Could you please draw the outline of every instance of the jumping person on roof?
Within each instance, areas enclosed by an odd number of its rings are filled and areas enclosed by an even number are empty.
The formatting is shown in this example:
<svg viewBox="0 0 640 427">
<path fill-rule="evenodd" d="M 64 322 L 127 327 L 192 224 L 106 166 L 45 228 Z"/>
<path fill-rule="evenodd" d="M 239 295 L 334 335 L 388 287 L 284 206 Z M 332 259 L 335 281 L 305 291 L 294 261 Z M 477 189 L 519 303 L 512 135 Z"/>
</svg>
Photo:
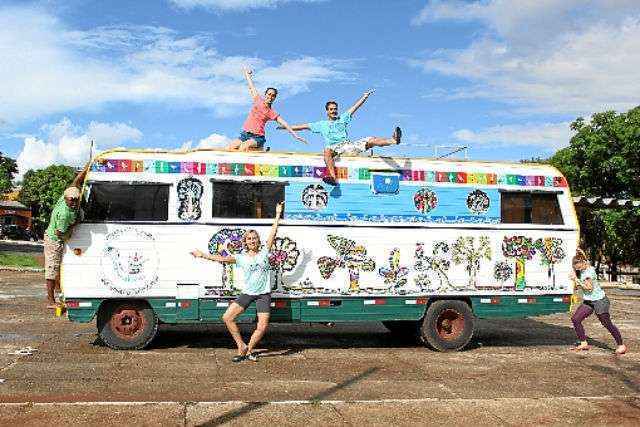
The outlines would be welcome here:
<svg viewBox="0 0 640 427">
<path fill-rule="evenodd" d="M 315 133 L 321 134 L 325 140 L 324 157 L 327 168 L 327 173 L 322 180 L 332 185 L 336 185 L 336 176 L 334 158 L 342 154 L 359 154 L 373 147 L 379 147 L 400 144 L 402 132 L 400 128 L 396 127 L 391 138 L 369 136 L 350 142 L 347 129 L 353 115 L 364 103 L 373 92 L 373 90 L 369 90 L 363 94 L 361 98 L 345 112 L 341 114 L 338 113 L 338 105 L 336 101 L 331 100 L 325 103 L 325 107 L 328 120 L 323 120 L 311 123 L 290 126 L 294 131 L 301 130 L 309 130 Z"/>
<path fill-rule="evenodd" d="M 277 122 L 281 127 L 288 130 L 295 139 L 306 144 L 306 140 L 298 135 L 289 125 L 272 107 L 278 93 L 277 89 L 272 87 L 267 88 L 265 92 L 264 98 L 260 96 L 254 85 L 252 78 L 253 71 L 245 68 L 244 73 L 247 81 L 250 94 L 253 100 L 253 105 L 244 123 L 238 139 L 234 140 L 227 146 L 227 150 L 234 151 L 262 151 L 266 142 L 265 133 L 265 125 L 268 121 L 273 120 Z"/>
</svg>

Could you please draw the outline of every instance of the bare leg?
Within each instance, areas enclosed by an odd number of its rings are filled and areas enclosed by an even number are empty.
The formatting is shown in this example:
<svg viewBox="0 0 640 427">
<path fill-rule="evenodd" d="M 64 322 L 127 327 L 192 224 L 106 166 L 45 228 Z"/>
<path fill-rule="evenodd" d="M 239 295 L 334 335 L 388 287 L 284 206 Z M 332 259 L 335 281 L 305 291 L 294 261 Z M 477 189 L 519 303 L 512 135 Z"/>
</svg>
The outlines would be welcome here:
<svg viewBox="0 0 640 427">
<path fill-rule="evenodd" d="M 270 313 L 257 313 L 258 319 L 258 323 L 256 329 L 253 333 L 248 344 L 247 353 L 250 354 L 265 334 L 269 323 Z"/>
<path fill-rule="evenodd" d="M 324 149 L 324 157 L 325 163 L 327 167 L 327 172 L 330 177 L 335 180 L 336 178 L 335 168 L 334 157 L 334 153 L 332 150 L 328 149 Z"/>
<path fill-rule="evenodd" d="M 54 308 L 51 306 L 55 306 L 56 303 L 55 300 L 54 292 L 56 287 L 56 281 L 51 279 L 46 279 L 47 297 L 47 304 L 49 308 Z"/>
<path fill-rule="evenodd" d="M 249 139 L 241 143 L 239 150 L 240 151 L 246 152 L 250 151 L 254 151 L 257 150 L 258 145 L 256 141 L 253 139 Z"/>
<path fill-rule="evenodd" d="M 371 140 L 366 143 L 366 149 L 369 149 L 373 147 L 379 147 L 383 146 L 396 145 L 396 141 L 392 138 L 373 137 Z"/>
<path fill-rule="evenodd" d="M 245 310 L 238 303 L 232 302 L 224 314 L 222 318 L 226 325 L 229 331 L 237 346 L 239 355 L 245 355 L 247 352 L 247 346 L 244 342 L 241 335 L 239 328 L 235 321 L 235 319 Z"/>
<path fill-rule="evenodd" d="M 238 151 L 242 143 L 242 141 L 238 139 L 236 139 L 232 141 L 226 148 L 227 151 Z"/>
</svg>

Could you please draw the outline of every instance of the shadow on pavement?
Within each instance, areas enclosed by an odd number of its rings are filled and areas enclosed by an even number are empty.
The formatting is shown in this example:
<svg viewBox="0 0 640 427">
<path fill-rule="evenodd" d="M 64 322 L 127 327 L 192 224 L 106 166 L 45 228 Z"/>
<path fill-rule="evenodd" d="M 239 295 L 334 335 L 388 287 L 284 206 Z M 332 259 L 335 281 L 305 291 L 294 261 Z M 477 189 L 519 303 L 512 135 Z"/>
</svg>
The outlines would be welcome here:
<svg viewBox="0 0 640 427">
<path fill-rule="evenodd" d="M 217 426 L 222 425 L 246 414 L 269 404 L 268 402 L 250 402 L 238 409 L 230 411 L 207 422 L 198 425 L 200 426 Z M 372 367 L 356 375 L 309 398 L 310 401 L 321 401 L 338 391 L 347 387 L 363 379 L 380 369 L 376 367 Z"/>
<path fill-rule="evenodd" d="M 389 348 L 419 348 L 423 345 L 413 338 L 396 335 L 375 324 L 344 324 L 329 328 L 313 324 L 272 324 L 262 343 L 270 350 L 266 357 L 289 356 L 305 349 Z M 468 351 L 484 347 L 572 346 L 577 341 L 572 327 L 552 324 L 533 319 L 481 320 L 476 323 L 476 334 L 465 350 Z M 148 349 L 168 349 L 181 347 L 194 348 L 236 348 L 223 325 L 197 325 L 167 326 L 161 329 L 158 335 Z M 254 326 L 250 324 L 242 324 L 241 328 L 245 337 L 249 336 Z M 590 339 L 593 346 L 613 350 L 606 343 Z"/>
</svg>

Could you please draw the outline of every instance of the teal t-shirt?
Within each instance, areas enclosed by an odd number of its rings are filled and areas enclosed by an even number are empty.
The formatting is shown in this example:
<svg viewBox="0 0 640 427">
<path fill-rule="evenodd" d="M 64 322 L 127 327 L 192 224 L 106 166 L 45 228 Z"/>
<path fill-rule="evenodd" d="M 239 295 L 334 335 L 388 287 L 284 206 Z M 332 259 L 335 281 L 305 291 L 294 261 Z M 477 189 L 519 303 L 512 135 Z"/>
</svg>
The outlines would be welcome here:
<svg viewBox="0 0 640 427">
<path fill-rule="evenodd" d="M 605 294 L 602 288 L 600 287 L 594 267 L 589 267 L 580 273 L 580 280 L 590 279 L 593 286 L 592 292 L 588 292 L 583 289 L 583 296 L 584 300 L 591 301 L 596 301 L 601 299 L 605 297 Z"/>
<path fill-rule="evenodd" d="M 325 140 L 325 146 L 331 146 L 340 143 L 349 139 L 347 128 L 351 120 L 351 115 L 348 111 L 341 114 L 337 120 L 323 120 L 311 123 L 310 123 L 309 127 L 312 132 L 321 134 Z"/>
<path fill-rule="evenodd" d="M 61 196 L 52 211 L 49 225 L 46 230 L 46 232 L 53 241 L 60 241 L 56 234 L 56 230 L 58 230 L 64 234 L 68 231 L 70 226 L 76 222 L 76 211 L 72 209 L 67 205 L 63 196 Z"/>
<path fill-rule="evenodd" d="M 258 295 L 268 293 L 271 291 L 269 279 L 269 271 L 268 252 L 266 248 L 262 248 L 255 256 L 249 256 L 245 252 L 235 256 L 237 266 L 243 270 L 245 285 L 243 293 L 250 295 Z"/>
</svg>

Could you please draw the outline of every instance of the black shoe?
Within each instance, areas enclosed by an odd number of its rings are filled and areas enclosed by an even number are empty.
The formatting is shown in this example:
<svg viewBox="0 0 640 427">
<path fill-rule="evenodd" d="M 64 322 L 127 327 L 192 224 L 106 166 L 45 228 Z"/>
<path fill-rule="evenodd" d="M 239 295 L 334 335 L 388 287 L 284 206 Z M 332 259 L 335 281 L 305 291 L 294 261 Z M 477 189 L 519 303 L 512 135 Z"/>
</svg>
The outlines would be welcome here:
<svg viewBox="0 0 640 427">
<path fill-rule="evenodd" d="M 402 131 L 400 127 L 396 127 L 393 134 L 393 139 L 395 140 L 396 144 L 400 144 L 401 143 Z"/>
<path fill-rule="evenodd" d="M 246 359 L 251 361 L 256 362 L 258 361 L 258 355 L 254 353 L 249 353 L 246 357 Z"/>
<path fill-rule="evenodd" d="M 328 184 L 333 186 L 337 185 L 336 179 L 330 176 L 326 176 L 322 178 L 322 181 Z"/>
<path fill-rule="evenodd" d="M 237 355 L 232 358 L 232 362 L 237 363 L 241 362 L 247 359 L 248 356 L 246 355 Z"/>
</svg>

